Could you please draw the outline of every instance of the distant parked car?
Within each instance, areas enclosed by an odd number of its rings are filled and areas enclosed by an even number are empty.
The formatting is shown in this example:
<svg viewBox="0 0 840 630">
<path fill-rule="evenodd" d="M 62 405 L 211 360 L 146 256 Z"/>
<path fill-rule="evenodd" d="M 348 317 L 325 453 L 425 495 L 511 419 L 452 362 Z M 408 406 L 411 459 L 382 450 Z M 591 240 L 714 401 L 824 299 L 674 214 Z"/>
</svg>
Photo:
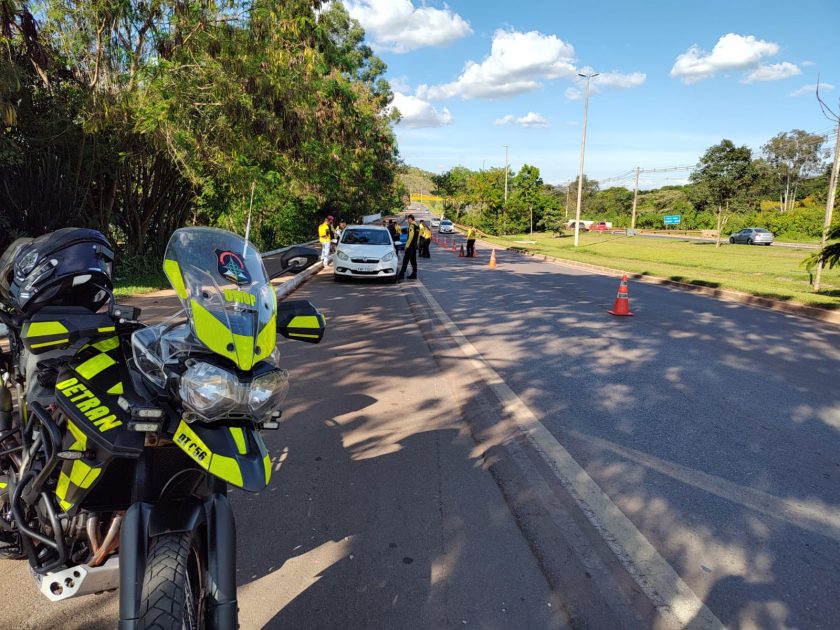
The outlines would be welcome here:
<svg viewBox="0 0 840 630">
<path fill-rule="evenodd" d="M 431 227 L 434 228 L 439 227 L 442 219 L 442 217 L 432 217 L 431 222 Z"/>
<path fill-rule="evenodd" d="M 578 230 L 581 232 L 585 232 L 589 230 L 589 227 L 582 221 L 577 222 L 578 226 Z M 575 221 L 570 221 L 567 227 L 567 229 L 574 231 L 575 227 Z"/>
<path fill-rule="evenodd" d="M 594 223 L 590 225 L 589 230 L 594 231 L 606 231 L 610 229 L 607 223 L 602 221 L 603 222 Z"/>
<path fill-rule="evenodd" d="M 454 225 L 451 220 L 445 219 L 440 222 L 439 228 L 439 233 L 443 234 L 446 233 L 454 233 L 455 231 Z"/>
<path fill-rule="evenodd" d="M 774 239 L 774 234 L 765 228 L 745 228 L 733 234 L 729 237 L 729 241 L 732 245 L 738 243 L 752 245 L 754 244 L 771 245 Z"/>
</svg>

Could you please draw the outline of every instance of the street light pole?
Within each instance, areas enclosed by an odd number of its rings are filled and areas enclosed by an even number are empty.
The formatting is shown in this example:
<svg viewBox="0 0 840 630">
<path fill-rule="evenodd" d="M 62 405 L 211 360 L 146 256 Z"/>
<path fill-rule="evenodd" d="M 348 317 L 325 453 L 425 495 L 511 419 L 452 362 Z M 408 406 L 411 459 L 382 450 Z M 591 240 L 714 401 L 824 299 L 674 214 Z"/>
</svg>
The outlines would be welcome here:
<svg viewBox="0 0 840 630">
<path fill-rule="evenodd" d="M 580 216 L 581 210 L 584 163 L 585 146 L 587 125 L 588 105 L 590 86 L 590 79 L 598 75 L 600 73 L 583 74 L 579 73 L 578 76 L 586 78 L 585 103 L 584 111 L 583 128 L 580 156 L 577 203 L 575 225 L 574 246 L 577 247 L 579 242 Z"/>
</svg>

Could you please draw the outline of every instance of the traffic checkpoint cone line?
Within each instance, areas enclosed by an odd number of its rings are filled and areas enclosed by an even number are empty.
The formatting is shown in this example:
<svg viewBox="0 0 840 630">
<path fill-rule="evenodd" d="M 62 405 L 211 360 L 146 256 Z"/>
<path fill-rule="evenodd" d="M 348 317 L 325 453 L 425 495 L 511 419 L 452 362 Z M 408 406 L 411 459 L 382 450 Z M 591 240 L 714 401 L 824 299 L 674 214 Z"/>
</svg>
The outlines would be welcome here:
<svg viewBox="0 0 840 630">
<path fill-rule="evenodd" d="M 613 309 L 607 312 L 615 316 L 631 316 L 635 315 L 629 310 L 629 295 L 627 283 L 627 274 L 625 273 L 622 277 L 617 296 L 615 300 Z"/>
<path fill-rule="evenodd" d="M 495 249 L 493 249 L 491 255 L 488 267 L 491 269 L 495 269 L 497 266 L 495 251 Z"/>
</svg>

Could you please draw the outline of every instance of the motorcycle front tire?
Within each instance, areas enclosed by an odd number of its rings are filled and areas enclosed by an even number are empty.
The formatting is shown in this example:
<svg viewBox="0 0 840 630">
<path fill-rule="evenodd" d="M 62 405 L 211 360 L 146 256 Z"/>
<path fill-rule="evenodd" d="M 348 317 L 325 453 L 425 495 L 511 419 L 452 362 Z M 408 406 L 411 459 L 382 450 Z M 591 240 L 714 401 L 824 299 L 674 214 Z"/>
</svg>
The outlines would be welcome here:
<svg viewBox="0 0 840 630">
<path fill-rule="evenodd" d="M 139 627 L 145 630 L 200 630 L 205 627 L 207 602 L 205 578 L 207 562 L 198 531 L 168 534 L 153 538 L 150 543 L 143 583 Z"/>
</svg>

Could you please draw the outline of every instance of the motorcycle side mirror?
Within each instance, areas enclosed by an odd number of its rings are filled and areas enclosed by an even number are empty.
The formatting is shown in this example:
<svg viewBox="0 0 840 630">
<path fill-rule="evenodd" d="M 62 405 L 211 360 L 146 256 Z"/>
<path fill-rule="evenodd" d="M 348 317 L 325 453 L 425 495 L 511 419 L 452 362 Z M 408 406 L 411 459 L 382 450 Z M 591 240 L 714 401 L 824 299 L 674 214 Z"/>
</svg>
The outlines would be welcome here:
<svg viewBox="0 0 840 630">
<path fill-rule="evenodd" d="M 307 300 L 282 301 L 278 306 L 276 318 L 277 332 L 286 338 L 316 344 L 322 340 L 326 326 L 326 321 L 323 315 Z"/>
<path fill-rule="evenodd" d="M 310 247 L 295 245 L 283 249 L 273 253 L 269 256 L 264 257 L 263 261 L 270 278 L 275 278 L 286 273 L 297 273 L 315 264 L 319 259 L 321 254 L 320 251 Z"/>
</svg>

